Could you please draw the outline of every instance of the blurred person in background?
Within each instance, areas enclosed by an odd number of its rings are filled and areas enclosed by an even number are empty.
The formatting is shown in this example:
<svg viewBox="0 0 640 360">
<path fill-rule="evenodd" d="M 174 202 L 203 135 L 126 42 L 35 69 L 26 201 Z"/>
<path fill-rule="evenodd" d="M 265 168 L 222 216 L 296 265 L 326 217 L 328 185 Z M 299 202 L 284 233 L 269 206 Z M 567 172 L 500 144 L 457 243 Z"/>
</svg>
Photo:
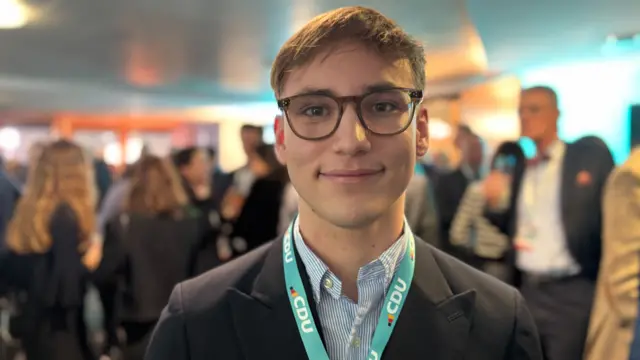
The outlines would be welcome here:
<svg viewBox="0 0 640 360">
<path fill-rule="evenodd" d="M 196 207 L 207 210 L 211 207 L 210 203 L 213 199 L 213 192 L 211 186 L 211 160 L 207 149 L 196 147 L 188 147 L 175 153 L 173 157 L 175 163 L 182 178 L 189 199 L 193 202 Z"/>
<path fill-rule="evenodd" d="M 109 221 L 106 227 L 102 262 L 92 278 L 102 291 L 105 308 L 105 324 L 108 340 L 102 354 L 114 355 L 115 347 L 121 347 L 125 360 L 142 360 L 150 332 L 153 328 L 174 286 L 194 274 L 195 257 L 201 238 L 199 212 L 192 207 L 172 162 L 153 155 L 146 155 L 137 164 L 130 179 L 130 184 L 120 214 Z M 124 331 L 124 342 L 118 337 L 117 330 L 121 326 Z"/>
<path fill-rule="evenodd" d="M 189 147 L 177 151 L 173 156 L 174 163 L 179 172 L 189 201 L 201 214 L 202 239 L 196 262 L 196 275 L 205 272 L 232 258 L 233 252 L 229 244 L 218 240 L 222 223 L 220 213 L 220 206 L 223 194 L 217 191 L 212 185 L 211 166 L 212 162 L 206 149 L 198 147 Z"/>
<path fill-rule="evenodd" d="M 291 182 L 287 182 L 284 188 L 283 193 L 282 203 L 280 209 L 278 231 L 279 234 L 284 233 L 293 219 L 294 219 L 298 212 L 298 206 L 299 196 L 295 188 Z"/>
<path fill-rule="evenodd" d="M 438 248 L 441 248 L 439 230 L 440 226 L 438 212 L 434 194 L 433 183 L 425 169 L 424 165 L 420 163 L 416 163 L 414 174 L 410 181 L 406 191 L 405 215 L 409 224 L 416 235 L 423 240 Z"/>
<path fill-rule="evenodd" d="M 98 219 L 98 230 L 102 233 L 107 222 L 121 212 L 124 199 L 128 191 L 130 184 L 130 179 L 132 171 L 125 171 L 120 178 L 113 183 L 108 189 L 99 208 Z M 129 167 L 129 169 L 133 169 L 133 167 Z"/>
<path fill-rule="evenodd" d="M 207 148 L 207 153 L 209 157 L 212 180 L 212 185 L 213 190 L 214 202 L 219 204 L 222 200 L 223 196 L 231 185 L 232 181 L 232 175 L 223 171 L 220 167 L 218 163 L 218 158 L 217 153 L 215 149 L 210 147 L 211 148 Z"/>
<path fill-rule="evenodd" d="M 44 146 L 30 169 L 24 194 L 19 201 L 7 233 L 8 252 L 2 254 L 0 260 L 0 283 L 16 291 L 26 291 L 26 300 L 19 303 L 19 315 L 11 320 L 11 335 L 20 339 L 28 360 L 86 360 L 91 358 L 81 325 L 82 321 L 82 305 L 89 272 L 97 267 L 101 257 L 101 244 L 95 240 L 95 186 L 91 164 L 84 151 L 78 146 L 66 140 L 59 140 Z"/>
<path fill-rule="evenodd" d="M 527 164 L 517 202 L 514 244 L 516 267 L 520 274 L 520 289 L 536 321 L 541 337 L 546 360 L 581 360 L 593 301 L 601 254 L 602 195 L 603 187 L 614 165 L 612 155 L 602 142 L 594 142 L 593 138 L 571 143 L 564 142 L 558 138 L 558 122 L 560 114 L 557 93 L 544 85 L 521 90 L 519 113 L 522 136 L 530 139 L 536 144 L 537 154 Z M 485 195 L 489 203 L 498 203 L 511 180 L 508 175 L 495 172 L 487 180 Z"/>
<path fill-rule="evenodd" d="M 150 154 L 147 146 L 143 145 L 140 152 L 140 155 L 136 161 L 130 164 L 124 164 L 124 170 L 120 176 L 112 182 L 111 171 L 107 168 L 109 175 L 105 174 L 104 169 L 100 169 L 102 180 L 98 180 L 98 189 L 103 189 L 106 185 L 106 191 L 103 196 L 99 209 L 98 220 L 98 230 L 102 233 L 107 222 L 122 211 L 122 205 L 129 190 L 130 180 L 133 174 L 136 170 L 137 164 L 146 156 Z M 96 165 L 100 168 L 103 165 Z"/>
<path fill-rule="evenodd" d="M 484 187 L 495 185 L 490 181 L 477 180 L 469 185 L 464 195 L 453 222 L 450 236 L 452 244 L 469 250 L 472 255 L 468 258 L 471 264 L 483 271 L 509 284 L 513 284 L 514 278 L 512 248 L 512 242 L 515 231 L 515 216 L 516 204 L 522 178 L 526 165 L 526 159 L 522 150 L 517 142 L 505 142 L 498 146 L 492 160 L 490 178 L 495 173 L 503 174 L 508 177 L 509 181 L 503 188 L 495 190 L 502 193 L 501 197 L 494 199 L 492 203 L 486 201 L 485 191 L 495 191 Z M 484 213 L 490 208 L 490 218 Z"/>
<path fill-rule="evenodd" d="M 585 360 L 630 360 L 640 359 L 640 319 L 638 315 L 640 278 L 640 148 L 635 148 L 625 163 L 614 171 L 607 182 L 604 192 L 603 209 L 603 252 L 596 292 L 585 349 Z"/>
<path fill-rule="evenodd" d="M 112 179 L 111 172 L 106 162 L 101 158 L 95 157 L 93 162 L 96 184 L 98 191 L 98 198 L 97 205 L 99 209 L 107 193 L 112 184 Z"/>
<path fill-rule="evenodd" d="M 263 127 L 261 126 L 246 124 L 242 126 L 240 135 L 243 148 L 244 152 L 248 159 L 249 159 L 256 155 L 258 147 L 264 144 L 263 138 L 264 132 Z"/>
<path fill-rule="evenodd" d="M 247 196 L 255 179 L 254 172 L 251 170 L 250 165 L 253 159 L 259 156 L 257 150 L 263 143 L 263 127 L 252 125 L 243 125 L 240 134 L 244 152 L 247 158 L 247 164 L 232 172 L 231 174 L 233 187 L 234 187 L 236 192 L 245 197 Z"/>
<path fill-rule="evenodd" d="M 440 242 L 443 250 L 468 262 L 465 257 L 466 253 L 461 253 L 458 248 L 452 245 L 449 237 L 453 220 L 457 212 L 461 200 L 469 184 L 479 179 L 481 174 L 480 170 L 483 156 L 482 140 L 467 125 L 459 125 L 452 145 L 445 148 L 442 154 L 433 156 L 446 164 L 446 168 L 438 167 L 436 173 L 431 175 L 439 220 Z"/>
<path fill-rule="evenodd" d="M 233 184 L 225 195 L 222 205 L 221 211 L 224 223 L 221 234 L 224 241 L 228 239 L 234 251 L 239 254 L 252 250 L 275 238 L 278 234 L 279 218 L 285 187 L 288 182 L 288 177 L 285 167 L 278 162 L 272 145 L 262 144 L 257 147 L 255 156 L 251 158 L 247 167 L 251 171 L 254 181 L 247 195 L 243 195 L 243 191 L 237 189 Z"/>
<path fill-rule="evenodd" d="M 293 219 L 294 219 L 298 212 L 298 204 L 299 198 L 298 194 L 293 185 L 290 181 L 287 181 L 283 190 L 282 203 L 280 209 L 279 218 L 278 233 L 280 234 L 284 233 Z M 278 114 L 275 118 L 276 122 L 284 120 L 282 114 Z"/>
<path fill-rule="evenodd" d="M 458 131 L 454 140 L 456 147 L 460 150 L 461 158 L 459 168 L 466 178 L 472 181 L 480 179 L 483 175 L 482 168 L 484 157 L 484 151 L 482 139 L 467 125 L 462 125 L 458 126 Z"/>
<path fill-rule="evenodd" d="M 47 142 L 42 140 L 33 143 L 29 148 L 27 152 L 27 159 L 26 164 L 21 164 L 16 161 L 15 160 L 11 162 L 11 168 L 10 172 L 12 177 L 16 182 L 22 186 L 26 185 L 29 168 L 38 160 L 40 155 Z"/>
<path fill-rule="evenodd" d="M 20 196 L 20 189 L 9 176 L 5 173 L 3 159 L 0 159 L 0 252 L 5 248 L 5 238 L 7 227 L 12 216 L 17 202 Z"/>
</svg>

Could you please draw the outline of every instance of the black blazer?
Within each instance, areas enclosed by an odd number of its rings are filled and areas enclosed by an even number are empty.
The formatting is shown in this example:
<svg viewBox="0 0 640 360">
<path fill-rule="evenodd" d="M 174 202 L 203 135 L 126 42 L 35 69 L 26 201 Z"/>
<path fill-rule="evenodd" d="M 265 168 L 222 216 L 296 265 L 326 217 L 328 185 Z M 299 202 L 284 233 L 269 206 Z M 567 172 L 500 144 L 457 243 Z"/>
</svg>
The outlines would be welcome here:
<svg viewBox="0 0 640 360">
<path fill-rule="evenodd" d="M 146 355 L 146 360 L 200 360 L 307 359 L 291 310 L 284 282 L 280 238 L 236 260 L 177 286 L 156 328 Z M 515 289 L 479 272 L 418 239 L 416 243 L 416 261 L 415 274 L 404 308 L 382 359 L 406 360 L 427 357 L 431 360 L 505 360 L 543 359 L 535 326 L 521 296 Z M 311 302 L 312 312 L 317 319 L 316 309 Z M 307 277 L 303 276 L 305 287 L 309 286 Z"/>
<path fill-rule="evenodd" d="M 278 229 L 280 209 L 282 204 L 283 192 L 285 184 L 279 179 L 270 176 L 255 181 L 247 198 L 237 219 L 233 224 L 233 231 L 231 235 L 232 239 L 236 237 L 244 239 L 247 243 L 247 251 L 250 251 L 269 242 L 278 236 Z"/>
<path fill-rule="evenodd" d="M 0 252 L 0 287 L 5 287 L 13 293 L 26 295 L 26 300 L 17 295 L 20 314 L 12 318 L 9 325 L 12 336 L 20 338 L 28 359 L 33 360 L 79 360 L 83 358 L 84 337 L 76 323 L 81 317 L 85 290 L 89 272 L 84 266 L 78 248 L 80 240 L 80 231 L 75 212 L 68 204 L 62 203 L 52 213 L 49 225 L 49 231 L 52 242 L 50 249 L 44 253 L 18 254 L 8 250 Z"/>
<path fill-rule="evenodd" d="M 120 298 L 121 312 L 118 320 L 138 322 L 152 322 L 157 320 L 174 286 L 190 277 L 193 272 L 196 250 L 201 237 L 200 218 L 196 209 L 187 208 L 181 217 L 175 218 L 168 214 L 153 215 L 130 213 L 124 213 L 114 218 L 107 224 L 104 238 L 103 257 L 98 269 L 92 274 L 92 278 L 97 285 L 118 284 L 117 294 L 109 294 Z"/>
<path fill-rule="evenodd" d="M 603 189 L 609 175 L 614 167 L 614 160 L 606 145 L 584 139 L 567 145 L 562 167 L 561 200 L 561 206 L 562 220 L 569 250 L 574 258 L 581 265 L 583 275 L 595 281 L 597 277 L 601 255 L 602 211 L 602 203 Z M 582 174 L 588 174 L 591 180 L 587 183 L 581 183 L 578 178 Z"/>
</svg>

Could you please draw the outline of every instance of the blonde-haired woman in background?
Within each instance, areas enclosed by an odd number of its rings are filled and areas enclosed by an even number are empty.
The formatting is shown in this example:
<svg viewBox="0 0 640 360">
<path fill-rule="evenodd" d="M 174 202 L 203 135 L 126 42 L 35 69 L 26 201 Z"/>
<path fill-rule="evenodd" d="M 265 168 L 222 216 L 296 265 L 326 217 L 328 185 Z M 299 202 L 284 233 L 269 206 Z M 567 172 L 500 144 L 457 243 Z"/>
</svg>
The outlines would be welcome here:
<svg viewBox="0 0 640 360">
<path fill-rule="evenodd" d="M 107 334 L 107 342 L 101 353 L 112 358 L 121 351 L 127 360 L 142 360 L 149 337 L 174 287 L 193 273 L 195 254 L 201 245 L 202 233 L 200 213 L 189 204 L 187 195 L 176 170 L 169 160 L 146 154 L 139 161 L 133 170 L 127 195 L 122 206 L 122 213 L 107 222 L 104 235 L 104 256 L 100 265 L 94 274 L 94 280 L 100 290 L 105 310 L 105 326 Z M 124 330 L 124 338 L 118 336 L 118 328 Z"/>
<path fill-rule="evenodd" d="M 95 240 L 95 188 L 90 161 L 80 146 L 65 140 L 59 140 L 45 145 L 38 157 L 31 165 L 23 195 L 19 201 L 7 231 L 7 247 L 9 251 L 0 255 L 0 283 L 11 290 L 27 293 L 26 300 L 20 304 L 20 315 L 12 319 L 12 335 L 20 338 L 28 360 L 74 360 L 86 359 L 83 350 L 86 346 L 79 327 L 82 315 L 83 298 L 89 272 L 98 265 L 101 255 L 101 245 Z"/>
</svg>

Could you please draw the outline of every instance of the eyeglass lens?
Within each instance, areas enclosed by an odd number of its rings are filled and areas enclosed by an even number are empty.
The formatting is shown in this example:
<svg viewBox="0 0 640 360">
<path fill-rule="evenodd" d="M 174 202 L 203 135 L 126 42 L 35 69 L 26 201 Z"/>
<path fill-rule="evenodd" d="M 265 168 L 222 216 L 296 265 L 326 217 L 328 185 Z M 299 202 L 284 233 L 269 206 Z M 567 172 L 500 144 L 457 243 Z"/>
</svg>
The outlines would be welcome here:
<svg viewBox="0 0 640 360">
<path fill-rule="evenodd" d="M 379 135 L 393 134 L 404 129 L 411 120 L 413 113 L 413 101 L 406 91 L 396 89 L 373 92 L 362 98 L 356 111 L 368 130 Z M 337 125 L 343 112 L 347 110 L 346 102 L 341 110 L 340 102 L 331 96 L 310 94 L 292 97 L 286 111 L 290 125 L 297 134 L 306 138 L 320 138 L 331 134 Z"/>
</svg>

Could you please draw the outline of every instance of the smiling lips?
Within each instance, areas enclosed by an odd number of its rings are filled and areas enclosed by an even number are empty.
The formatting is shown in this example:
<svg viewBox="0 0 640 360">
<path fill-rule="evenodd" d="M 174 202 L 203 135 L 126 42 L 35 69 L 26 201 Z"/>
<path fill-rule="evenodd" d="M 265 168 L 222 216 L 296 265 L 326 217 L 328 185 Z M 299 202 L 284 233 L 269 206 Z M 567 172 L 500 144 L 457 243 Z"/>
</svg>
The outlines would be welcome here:
<svg viewBox="0 0 640 360">
<path fill-rule="evenodd" d="M 342 183 L 356 183 L 368 180 L 382 173 L 384 171 L 381 169 L 356 169 L 354 170 L 333 170 L 325 172 L 320 172 L 320 177 L 326 179 L 330 181 Z"/>
</svg>

